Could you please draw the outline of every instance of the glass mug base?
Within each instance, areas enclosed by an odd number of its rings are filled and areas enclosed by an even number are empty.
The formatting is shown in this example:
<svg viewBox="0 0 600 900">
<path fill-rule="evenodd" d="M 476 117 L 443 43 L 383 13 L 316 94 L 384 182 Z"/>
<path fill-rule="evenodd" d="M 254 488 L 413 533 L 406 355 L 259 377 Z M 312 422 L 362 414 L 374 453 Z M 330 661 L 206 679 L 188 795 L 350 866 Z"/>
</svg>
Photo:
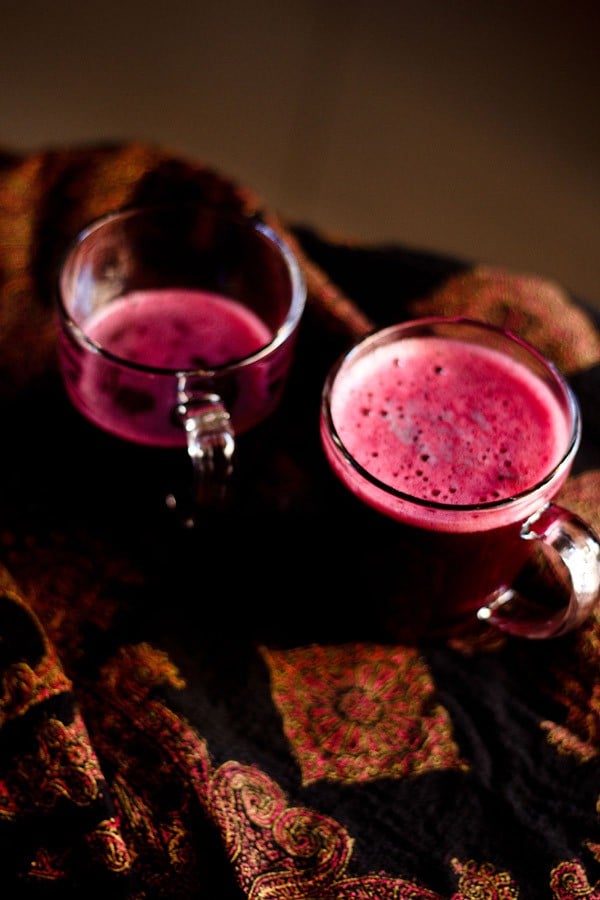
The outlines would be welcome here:
<svg viewBox="0 0 600 900">
<path fill-rule="evenodd" d="M 540 637 L 548 630 L 555 630 L 569 600 L 569 583 L 561 563 L 546 557 L 538 546 L 521 538 L 519 525 L 477 533 L 455 535 L 404 527 L 395 523 L 392 527 L 380 528 L 371 548 L 362 547 L 365 572 L 387 572 L 389 576 L 372 578 L 371 610 L 379 619 L 382 638 L 403 643 L 419 640 L 453 638 L 478 641 L 498 628 L 502 615 L 507 616 L 510 609 L 511 633 L 531 637 L 537 631 Z M 498 620 L 492 628 L 493 616 Z"/>
</svg>

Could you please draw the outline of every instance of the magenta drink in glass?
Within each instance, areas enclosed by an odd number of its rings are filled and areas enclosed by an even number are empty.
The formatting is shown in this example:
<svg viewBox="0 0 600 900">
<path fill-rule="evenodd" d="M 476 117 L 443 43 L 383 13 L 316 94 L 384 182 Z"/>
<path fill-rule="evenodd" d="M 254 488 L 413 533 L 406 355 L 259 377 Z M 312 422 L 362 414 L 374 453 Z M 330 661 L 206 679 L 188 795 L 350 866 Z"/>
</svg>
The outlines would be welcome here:
<svg viewBox="0 0 600 900">
<path fill-rule="evenodd" d="M 192 462 L 194 507 L 218 506 L 229 490 L 237 435 L 246 432 L 268 417 L 279 404 L 291 365 L 296 335 L 306 299 L 305 281 L 294 254 L 273 230 L 253 217 L 219 211 L 206 205 L 179 204 L 120 209 L 88 225 L 71 246 L 60 271 L 58 296 L 59 358 L 66 390 L 74 406 L 93 424 L 123 440 L 148 447 L 186 449 Z"/>
<path fill-rule="evenodd" d="M 433 318 L 412 321 L 385 328 L 363 339 L 332 367 L 324 387 L 321 412 L 321 441 L 334 474 L 364 503 L 398 523 L 396 559 L 390 559 L 390 576 L 398 581 L 395 615 L 399 627 L 429 635 L 466 633 L 475 622 L 485 622 L 523 637 L 540 638 L 562 634 L 583 622 L 598 599 L 600 587 L 600 546 L 589 526 L 552 501 L 569 474 L 580 439 L 580 415 L 576 398 L 559 372 L 532 347 L 514 335 L 484 323 L 463 319 Z M 526 590 L 526 572 L 560 581 L 561 590 Z"/>
</svg>

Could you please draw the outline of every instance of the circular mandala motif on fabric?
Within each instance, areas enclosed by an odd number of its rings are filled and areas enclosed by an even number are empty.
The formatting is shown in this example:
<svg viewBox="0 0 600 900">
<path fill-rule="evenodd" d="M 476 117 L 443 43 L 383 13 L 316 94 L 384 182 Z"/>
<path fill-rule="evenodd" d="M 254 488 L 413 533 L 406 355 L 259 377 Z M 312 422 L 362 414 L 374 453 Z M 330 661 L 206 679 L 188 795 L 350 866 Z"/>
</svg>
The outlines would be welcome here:
<svg viewBox="0 0 600 900">
<path fill-rule="evenodd" d="M 434 685 L 427 664 L 414 648 L 364 644 L 350 644 L 338 646 L 311 646 L 289 650 L 260 649 L 270 671 L 273 699 L 283 719 L 285 734 L 302 773 L 304 785 L 323 779 L 350 782 L 359 782 L 386 777 L 406 777 L 437 768 L 466 768 L 453 737 L 450 716 L 436 698 Z"/>
</svg>

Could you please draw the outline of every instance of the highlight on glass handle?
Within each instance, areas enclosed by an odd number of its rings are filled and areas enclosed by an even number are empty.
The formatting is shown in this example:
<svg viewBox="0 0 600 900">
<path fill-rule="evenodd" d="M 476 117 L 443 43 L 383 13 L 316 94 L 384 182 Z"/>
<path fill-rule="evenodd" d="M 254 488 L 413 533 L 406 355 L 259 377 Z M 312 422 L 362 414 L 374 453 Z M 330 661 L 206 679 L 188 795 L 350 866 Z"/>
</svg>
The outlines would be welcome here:
<svg viewBox="0 0 600 900">
<path fill-rule="evenodd" d="M 526 521 L 521 530 L 521 539 L 536 542 L 539 553 L 539 564 L 567 589 L 569 599 L 559 605 L 552 601 L 553 591 L 540 590 L 532 596 L 526 596 L 514 585 L 501 591 L 485 606 L 478 610 L 478 618 L 510 634 L 530 638 L 557 637 L 575 629 L 585 621 L 600 598 L 600 541 L 592 529 L 573 513 L 550 502 L 540 511 Z"/>
<path fill-rule="evenodd" d="M 190 390 L 186 380 L 183 376 L 179 383 L 177 412 L 185 430 L 188 454 L 192 464 L 191 509 L 220 509 L 228 499 L 233 468 L 233 460 L 235 449 L 235 435 L 230 416 L 220 396 L 211 392 Z M 190 525 L 195 523 L 190 519 Z"/>
</svg>

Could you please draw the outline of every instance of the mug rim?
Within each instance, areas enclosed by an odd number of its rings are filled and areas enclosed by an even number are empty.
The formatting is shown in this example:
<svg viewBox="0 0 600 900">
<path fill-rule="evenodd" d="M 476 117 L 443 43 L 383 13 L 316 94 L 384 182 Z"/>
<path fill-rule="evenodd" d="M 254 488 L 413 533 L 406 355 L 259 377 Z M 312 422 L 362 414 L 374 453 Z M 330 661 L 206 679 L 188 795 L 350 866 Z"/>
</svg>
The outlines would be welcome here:
<svg viewBox="0 0 600 900">
<path fill-rule="evenodd" d="M 384 327 L 377 327 L 356 342 L 338 357 L 327 374 L 321 396 L 321 409 L 328 435 L 336 449 L 359 476 L 383 493 L 403 503 L 427 509 L 443 511 L 447 515 L 475 512 L 495 512 L 532 500 L 550 484 L 562 476 L 571 464 L 580 444 L 582 427 L 580 407 L 574 392 L 556 365 L 529 342 L 512 331 L 482 320 L 463 316 L 428 316 L 401 321 Z M 378 345 L 390 335 L 395 334 L 401 336 L 412 330 L 438 326 L 436 325 L 466 326 L 493 333 L 518 345 L 537 361 L 549 374 L 562 391 L 570 417 L 570 432 L 568 444 L 558 461 L 546 475 L 528 488 L 504 498 L 471 504 L 446 503 L 431 499 L 423 498 L 404 492 L 380 480 L 357 461 L 342 440 L 334 423 L 330 403 L 335 382 L 342 368 L 371 345 Z"/>
<path fill-rule="evenodd" d="M 137 372 L 166 376 L 195 376 L 207 379 L 239 371 L 269 356 L 289 339 L 297 327 L 305 309 L 307 297 L 307 283 L 299 259 L 285 240 L 256 214 L 223 208 L 209 201 L 162 201 L 145 204 L 131 204 L 112 209 L 92 219 L 80 229 L 68 244 L 59 261 L 55 284 L 55 302 L 61 321 L 78 343 L 118 365 Z M 121 220 L 148 213 L 175 211 L 189 209 L 208 212 L 213 218 L 235 222 L 260 234 L 280 253 L 290 278 L 291 298 L 285 318 L 268 343 L 252 353 L 230 362 L 206 368 L 179 368 L 155 366 L 129 360 L 120 356 L 89 337 L 68 311 L 64 300 L 63 279 L 69 259 L 86 240 L 110 222 Z"/>
</svg>

